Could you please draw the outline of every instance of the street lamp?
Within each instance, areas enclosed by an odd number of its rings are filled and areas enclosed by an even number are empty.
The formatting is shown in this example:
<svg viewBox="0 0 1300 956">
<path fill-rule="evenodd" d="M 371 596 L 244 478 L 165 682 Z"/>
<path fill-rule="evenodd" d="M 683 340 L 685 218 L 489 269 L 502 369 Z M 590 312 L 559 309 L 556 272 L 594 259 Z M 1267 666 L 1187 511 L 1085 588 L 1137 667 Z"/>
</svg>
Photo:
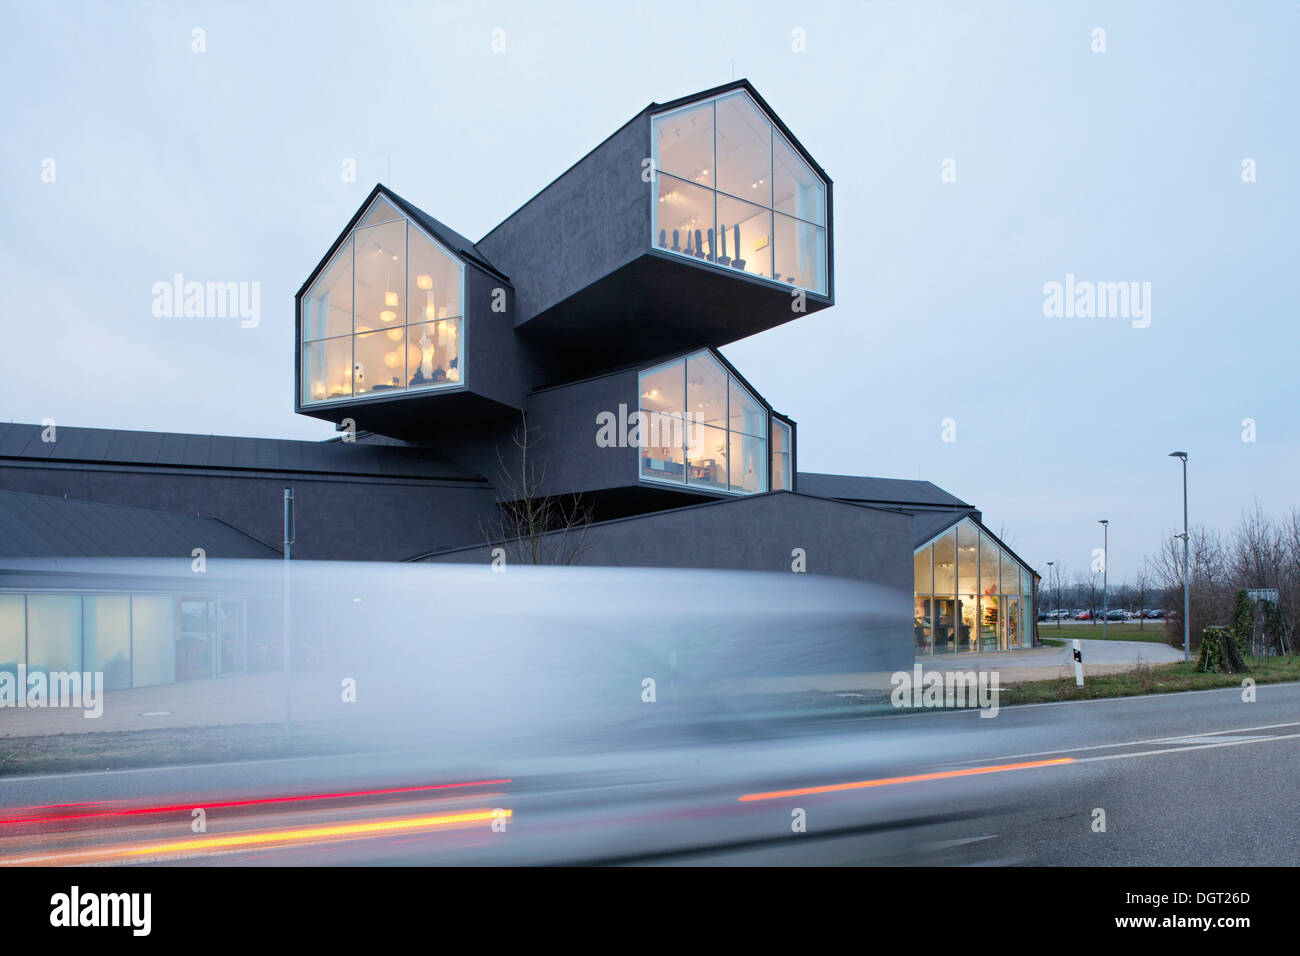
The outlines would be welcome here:
<svg viewBox="0 0 1300 956">
<path fill-rule="evenodd" d="M 1055 608 L 1054 613 L 1058 629 L 1060 625 L 1059 604 L 1059 593 L 1057 593 L 1054 599 Z M 1055 562 L 1048 560 L 1047 565 L 1049 569 L 1049 593 L 1052 593 L 1052 570 Z"/>
<path fill-rule="evenodd" d="M 1102 639 L 1106 641 L 1107 627 L 1108 605 L 1108 589 L 1107 585 L 1108 577 L 1108 519 L 1100 519 L 1099 523 L 1103 525 L 1104 533 L 1103 560 L 1103 634 Z"/>
<path fill-rule="evenodd" d="M 1188 522 L 1187 483 L 1187 467 L 1188 453 L 1181 451 L 1171 452 L 1169 456 L 1181 459 L 1183 470 L 1184 531 L 1181 536 L 1184 542 L 1183 588 L 1184 592 L 1183 626 L 1184 634 L 1184 662 L 1190 662 L 1190 651 L 1189 586 L 1189 545 Z"/>
</svg>

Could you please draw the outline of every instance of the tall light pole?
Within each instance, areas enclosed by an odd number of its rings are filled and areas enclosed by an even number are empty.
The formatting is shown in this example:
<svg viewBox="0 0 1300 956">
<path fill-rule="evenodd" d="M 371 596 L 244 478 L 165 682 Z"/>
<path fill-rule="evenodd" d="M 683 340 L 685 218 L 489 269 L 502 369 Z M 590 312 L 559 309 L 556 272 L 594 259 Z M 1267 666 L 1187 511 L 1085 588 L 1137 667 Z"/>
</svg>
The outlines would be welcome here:
<svg viewBox="0 0 1300 956">
<path fill-rule="evenodd" d="M 1048 560 L 1047 565 L 1049 569 L 1049 579 L 1048 583 L 1049 587 L 1049 593 L 1052 593 L 1052 570 L 1055 562 Z M 1054 609 L 1054 614 L 1059 629 L 1059 595 L 1057 595 L 1053 602 L 1057 605 Z"/>
<path fill-rule="evenodd" d="M 1108 519 L 1100 519 L 1099 523 L 1103 525 L 1104 533 L 1103 562 L 1103 640 L 1106 640 L 1107 630 L 1108 600 Z"/>
<path fill-rule="evenodd" d="M 1183 622 L 1184 638 L 1184 662 L 1190 662 L 1189 578 L 1189 544 L 1188 521 L 1187 484 L 1187 467 L 1188 453 L 1181 451 L 1175 451 L 1168 456 L 1181 459 L 1183 468 L 1184 531 L 1181 536 L 1184 542 L 1183 583 L 1184 597 Z"/>
<path fill-rule="evenodd" d="M 296 527 L 292 489 L 287 486 L 284 490 L 284 554 L 283 577 L 283 624 L 282 649 L 284 676 L 283 682 L 284 700 L 284 727 L 287 740 L 291 735 L 291 632 L 292 628 L 290 566 L 292 546 L 296 539 Z"/>
</svg>

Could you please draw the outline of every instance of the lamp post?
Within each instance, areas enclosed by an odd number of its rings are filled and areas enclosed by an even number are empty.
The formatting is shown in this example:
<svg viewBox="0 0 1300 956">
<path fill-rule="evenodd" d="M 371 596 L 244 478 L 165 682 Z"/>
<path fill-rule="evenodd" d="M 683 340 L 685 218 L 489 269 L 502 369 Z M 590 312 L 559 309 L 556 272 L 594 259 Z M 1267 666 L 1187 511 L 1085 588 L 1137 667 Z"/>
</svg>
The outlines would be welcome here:
<svg viewBox="0 0 1300 956">
<path fill-rule="evenodd" d="M 1103 640 L 1106 640 L 1107 630 L 1108 604 L 1108 533 L 1108 519 L 1100 519 L 1099 523 L 1103 525 L 1104 533 L 1103 562 Z"/>
<path fill-rule="evenodd" d="M 286 739 L 291 738 L 291 631 L 292 627 L 290 567 L 292 546 L 296 539 L 296 528 L 292 488 L 285 487 L 284 492 L 284 535 L 282 651 L 284 676 L 283 680 L 284 702 L 284 726 Z"/>
<path fill-rule="evenodd" d="M 1190 662 L 1189 580 L 1189 544 L 1188 521 L 1187 482 L 1187 467 L 1188 453 L 1181 451 L 1171 452 L 1169 456 L 1181 459 L 1183 471 L 1184 530 L 1181 536 L 1184 542 L 1183 583 L 1184 597 L 1183 619 L 1184 641 L 1184 662 Z"/>
<path fill-rule="evenodd" d="M 1053 593 L 1052 588 L 1052 570 L 1055 562 L 1049 560 L 1047 563 L 1049 570 L 1049 579 L 1048 583 L 1049 587 L 1049 593 Z M 1054 602 L 1057 606 L 1054 608 L 1054 612 L 1059 629 L 1059 594 L 1054 597 Z"/>
</svg>

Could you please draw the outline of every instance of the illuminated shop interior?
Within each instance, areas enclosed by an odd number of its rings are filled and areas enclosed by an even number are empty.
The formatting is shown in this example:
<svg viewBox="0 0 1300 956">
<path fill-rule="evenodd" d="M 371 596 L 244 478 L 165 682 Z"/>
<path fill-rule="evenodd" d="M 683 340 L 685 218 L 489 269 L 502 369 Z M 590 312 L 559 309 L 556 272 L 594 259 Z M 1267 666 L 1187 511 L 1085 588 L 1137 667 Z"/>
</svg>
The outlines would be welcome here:
<svg viewBox="0 0 1300 956">
<path fill-rule="evenodd" d="M 822 294 L 827 290 L 826 185 L 748 94 L 738 90 L 652 118 L 653 159 L 658 175 L 652 242 L 657 249 Z"/>
<path fill-rule="evenodd" d="M 707 349 L 640 373 L 641 442 L 640 475 L 642 481 L 663 482 L 737 494 L 751 494 L 768 490 L 769 416 L 766 406 Z"/>
<path fill-rule="evenodd" d="M 1034 574 L 974 521 L 967 517 L 914 552 L 914 632 L 917 655 L 1006 650 L 1032 646 L 1034 621 Z"/>
<path fill-rule="evenodd" d="M 464 265 L 380 196 L 375 199 L 302 300 L 302 401 L 305 405 L 367 397 L 382 397 L 411 390 L 455 387 L 464 380 L 463 337 Z"/>
</svg>

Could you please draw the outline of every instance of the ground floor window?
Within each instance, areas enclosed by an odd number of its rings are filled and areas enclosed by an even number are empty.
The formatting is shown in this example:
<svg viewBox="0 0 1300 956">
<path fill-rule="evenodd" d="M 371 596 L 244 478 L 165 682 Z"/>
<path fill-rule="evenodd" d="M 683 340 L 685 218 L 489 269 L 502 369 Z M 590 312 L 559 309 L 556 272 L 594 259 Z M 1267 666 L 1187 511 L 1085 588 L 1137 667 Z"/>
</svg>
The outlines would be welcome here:
<svg viewBox="0 0 1300 956">
<path fill-rule="evenodd" d="M 914 650 L 919 655 L 1010 650 L 1033 646 L 1034 575 L 992 537 L 968 518 L 914 551 Z"/>
<path fill-rule="evenodd" d="M 103 690 L 113 690 L 245 673 L 249 668 L 244 599 L 209 596 L 189 597 L 154 594 L 7 593 L 0 593 L 0 670 L 18 678 L 20 673 L 90 672 L 103 674 Z"/>
</svg>

